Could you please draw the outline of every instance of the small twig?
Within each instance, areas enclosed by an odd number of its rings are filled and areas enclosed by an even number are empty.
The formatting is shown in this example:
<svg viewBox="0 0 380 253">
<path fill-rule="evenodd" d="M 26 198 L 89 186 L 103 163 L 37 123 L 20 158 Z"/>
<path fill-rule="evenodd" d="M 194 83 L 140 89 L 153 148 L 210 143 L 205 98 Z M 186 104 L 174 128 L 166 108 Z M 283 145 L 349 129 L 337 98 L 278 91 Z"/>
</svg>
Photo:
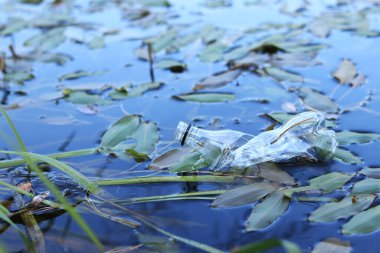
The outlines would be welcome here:
<svg viewBox="0 0 380 253">
<path fill-rule="evenodd" d="M 18 60 L 22 58 L 16 53 L 14 48 L 13 45 L 9 45 L 9 49 L 12 55 L 12 57 L 14 60 Z"/>
<path fill-rule="evenodd" d="M 151 82 L 155 82 L 155 78 L 153 64 L 153 55 L 152 44 L 151 42 L 147 42 L 148 54 L 149 64 L 150 76 Z"/>
<path fill-rule="evenodd" d="M 0 59 L 0 71 L 5 75 L 7 73 L 6 68 L 6 57 L 4 53 L 3 54 Z"/>
</svg>

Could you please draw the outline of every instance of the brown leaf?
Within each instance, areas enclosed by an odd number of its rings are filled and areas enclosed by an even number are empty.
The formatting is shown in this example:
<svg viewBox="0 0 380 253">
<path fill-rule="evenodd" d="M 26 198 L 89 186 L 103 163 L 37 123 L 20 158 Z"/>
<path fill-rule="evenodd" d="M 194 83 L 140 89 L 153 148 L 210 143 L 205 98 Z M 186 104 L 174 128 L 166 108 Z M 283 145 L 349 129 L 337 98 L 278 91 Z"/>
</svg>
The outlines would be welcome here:
<svg viewBox="0 0 380 253">
<path fill-rule="evenodd" d="M 357 87 L 363 85 L 365 83 L 366 79 L 364 75 L 360 74 L 356 76 L 350 83 L 353 87 Z"/>
<path fill-rule="evenodd" d="M 338 68 L 333 74 L 334 77 L 339 80 L 340 84 L 346 84 L 352 82 L 357 73 L 355 66 L 350 60 L 344 59 Z"/>
</svg>

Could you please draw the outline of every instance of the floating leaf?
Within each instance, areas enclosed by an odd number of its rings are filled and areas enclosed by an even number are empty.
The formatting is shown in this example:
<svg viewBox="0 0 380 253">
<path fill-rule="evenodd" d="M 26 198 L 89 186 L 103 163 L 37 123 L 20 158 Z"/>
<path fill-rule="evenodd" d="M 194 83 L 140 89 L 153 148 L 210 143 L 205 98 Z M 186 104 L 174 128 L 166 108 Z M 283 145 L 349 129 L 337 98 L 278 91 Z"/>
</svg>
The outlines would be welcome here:
<svg viewBox="0 0 380 253">
<path fill-rule="evenodd" d="M 100 147 L 106 150 L 110 149 L 112 153 L 113 152 L 120 153 L 127 152 L 131 155 L 135 157 L 140 159 L 145 156 L 153 150 L 159 138 L 158 133 L 158 129 L 156 124 L 151 122 L 142 122 L 140 117 L 136 115 L 127 115 L 122 118 L 110 127 L 103 136 L 101 140 Z M 124 141 L 134 140 L 136 142 L 128 143 L 124 144 Z"/>
<path fill-rule="evenodd" d="M 271 224 L 281 215 L 288 209 L 289 203 L 289 199 L 285 197 L 281 191 L 274 191 L 261 202 L 254 207 L 249 217 L 245 226 L 245 231 L 254 231 L 266 228 L 268 226 Z"/>
<path fill-rule="evenodd" d="M 3 36 L 7 36 L 15 33 L 25 28 L 29 25 L 29 22 L 21 18 L 14 17 L 10 17 L 12 18 L 9 18 L 5 27 L 0 31 L 0 35 Z"/>
<path fill-rule="evenodd" d="M 79 70 L 77 71 L 65 74 L 59 77 L 59 81 L 70 80 L 78 79 L 84 77 L 93 76 L 97 76 L 101 75 L 105 73 L 105 71 L 85 71 Z"/>
<path fill-rule="evenodd" d="M 355 183 L 352 190 L 352 194 L 369 194 L 380 193 L 380 179 L 372 178 L 367 178 Z"/>
<path fill-rule="evenodd" d="M 364 75 L 360 74 L 359 74 L 349 83 L 353 86 L 351 87 L 358 87 L 364 84 L 366 80 L 366 77 Z"/>
<path fill-rule="evenodd" d="M 318 243 L 314 248 L 311 253 L 350 253 L 352 249 L 349 241 L 342 241 L 336 238 L 330 238 Z"/>
<path fill-rule="evenodd" d="M 228 61 L 237 60 L 242 58 L 248 54 L 251 50 L 251 46 L 240 46 L 228 51 L 229 52 L 224 53 L 223 58 L 223 60 Z"/>
<path fill-rule="evenodd" d="M 69 102 L 70 102 L 74 104 L 95 105 L 93 104 L 100 105 L 107 105 L 111 103 L 112 102 L 104 100 L 101 96 L 100 96 L 96 94 L 90 94 L 84 91 L 76 91 L 66 90 L 64 91 L 65 99 Z"/>
<path fill-rule="evenodd" d="M 340 84 L 346 84 L 351 82 L 357 74 L 355 66 L 350 60 L 344 59 L 340 64 L 339 68 L 333 73 L 333 75 L 334 77 L 339 80 Z"/>
<path fill-rule="evenodd" d="M 307 87 L 304 87 L 299 89 L 299 94 L 305 105 L 316 110 L 326 112 L 337 113 L 339 110 L 339 108 L 330 98 L 323 94 L 319 92 Z"/>
<path fill-rule="evenodd" d="M 336 221 L 341 218 L 346 218 L 356 214 L 366 209 L 371 205 L 375 198 L 375 195 L 350 195 L 338 202 L 324 204 L 314 211 L 311 214 L 308 219 L 313 222 L 332 222 Z"/>
<path fill-rule="evenodd" d="M 34 36 L 24 42 L 24 46 L 29 47 L 33 47 L 37 50 L 35 51 L 44 52 L 50 50 L 57 47 L 64 42 L 65 42 L 66 38 L 64 32 L 65 34 L 65 28 L 54 28 L 56 29 L 52 29 L 45 33 Z"/>
<path fill-rule="evenodd" d="M 380 229 L 380 205 L 374 207 L 360 213 L 354 216 L 350 221 L 343 225 L 342 229 L 342 233 L 344 234 L 353 235 L 364 234 L 372 232 L 377 230 Z"/>
<path fill-rule="evenodd" d="M 170 30 L 166 32 L 151 40 L 153 52 L 157 53 L 161 51 L 169 49 L 172 45 L 178 33 L 176 30 Z"/>
<path fill-rule="evenodd" d="M 380 140 L 380 134 L 370 133 L 363 133 L 347 131 L 342 131 L 344 132 L 337 132 L 336 135 L 337 140 L 339 144 L 340 145 L 359 144 L 363 144 L 371 142 L 376 140 Z"/>
<path fill-rule="evenodd" d="M 305 81 L 303 80 L 305 79 L 301 76 L 297 74 L 292 72 L 286 71 L 282 69 L 274 67 L 265 67 L 264 70 L 265 73 L 270 76 L 274 78 L 279 81 L 301 82 Z"/>
<path fill-rule="evenodd" d="M 155 63 L 155 65 L 157 68 L 164 69 L 168 69 L 173 72 L 176 73 L 181 73 L 186 70 L 187 66 L 183 63 L 179 61 L 171 59 L 163 59 Z"/>
<path fill-rule="evenodd" d="M 336 148 L 333 157 L 333 159 L 347 164 L 362 164 L 362 162 L 361 158 L 358 157 L 353 154 L 349 151 L 338 148 Z"/>
<path fill-rule="evenodd" d="M 155 158 L 150 164 L 148 168 L 151 169 L 166 169 L 176 165 L 181 162 L 182 159 L 186 156 L 194 151 L 193 148 L 189 147 L 185 147 L 181 148 L 178 148 L 170 150 L 167 152 Z M 193 165 L 194 164 L 199 160 L 201 154 L 198 151 L 198 158 L 194 161 Z"/>
<path fill-rule="evenodd" d="M 218 61 L 222 59 L 223 57 L 223 53 L 226 49 L 227 51 L 228 46 L 223 43 L 219 42 L 214 42 L 214 43 L 209 45 L 201 51 L 198 55 L 199 59 L 203 62 L 209 63 L 213 63 Z"/>
<path fill-rule="evenodd" d="M 19 84 L 22 84 L 27 81 L 34 79 L 36 77 L 31 73 L 23 71 L 19 71 L 21 72 L 16 72 L 6 73 L 4 76 L 4 81 L 7 82 L 11 82 Z"/>
<path fill-rule="evenodd" d="M 360 171 L 360 172 L 368 177 L 373 178 L 375 178 L 380 179 L 380 168 L 365 168 Z"/>
<path fill-rule="evenodd" d="M 194 91 L 197 91 L 210 88 L 218 88 L 223 86 L 233 81 L 239 77 L 242 71 L 238 69 L 239 70 L 230 70 L 215 74 L 215 75 L 206 78 L 200 81 L 200 83 L 195 85 L 193 88 Z"/>
<path fill-rule="evenodd" d="M 290 188 L 286 189 L 284 192 L 285 196 L 291 197 L 293 193 L 298 192 L 305 192 L 315 190 L 321 190 L 326 193 L 336 190 L 340 188 L 347 182 L 351 179 L 353 175 L 349 175 L 337 172 L 332 172 L 309 180 L 309 185 L 305 186 Z"/>
<path fill-rule="evenodd" d="M 300 253 L 302 252 L 300 248 L 294 243 L 286 240 L 272 239 L 269 239 L 265 240 L 261 240 L 241 247 L 235 248 L 237 249 L 232 250 L 232 253 L 251 253 L 262 252 L 270 250 L 278 247 L 282 247 L 285 251 L 287 253 Z"/>
<path fill-rule="evenodd" d="M 296 183 L 295 182 L 294 178 L 289 175 L 289 174 L 282 170 L 280 170 L 276 164 L 269 162 L 265 162 L 267 163 L 262 163 L 257 165 L 259 171 L 258 175 L 263 178 L 269 181 L 274 182 L 280 184 L 290 185 L 294 185 Z"/>
<path fill-rule="evenodd" d="M 88 42 L 88 47 L 91 49 L 97 49 L 102 48 L 106 45 L 105 44 L 104 36 L 97 36 L 95 37 L 91 40 Z"/>
<path fill-rule="evenodd" d="M 205 92 L 203 93 L 189 93 L 173 96 L 173 98 L 186 101 L 198 102 L 205 103 L 210 102 L 208 103 L 223 102 L 232 101 L 235 99 L 235 95 L 231 93 L 217 93 Z"/>
<path fill-rule="evenodd" d="M 277 189 L 273 184 L 262 182 L 258 182 L 260 183 L 255 183 L 239 187 L 229 190 L 222 194 L 217 197 L 212 203 L 212 207 L 229 207 L 242 205 L 252 203 L 266 196 Z"/>
<path fill-rule="evenodd" d="M 200 31 L 199 36 L 201 37 L 205 44 L 209 44 L 222 38 L 224 34 L 224 30 L 212 25 L 204 25 Z"/>
<path fill-rule="evenodd" d="M 116 90 L 108 95 L 113 99 L 123 99 L 140 96 L 146 92 L 151 90 L 155 90 L 161 88 L 164 83 L 158 82 L 155 82 L 151 83 L 144 83 L 137 86 L 133 86 L 129 84 L 125 86 L 118 88 L 114 89 Z"/>
</svg>

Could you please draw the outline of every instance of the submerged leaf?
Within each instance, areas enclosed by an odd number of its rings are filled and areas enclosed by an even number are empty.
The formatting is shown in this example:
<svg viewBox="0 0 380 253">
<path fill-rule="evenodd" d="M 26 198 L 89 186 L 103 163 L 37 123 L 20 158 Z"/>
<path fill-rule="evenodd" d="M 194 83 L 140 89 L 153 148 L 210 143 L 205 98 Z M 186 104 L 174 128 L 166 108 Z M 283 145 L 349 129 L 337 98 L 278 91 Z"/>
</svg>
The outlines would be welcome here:
<svg viewBox="0 0 380 253">
<path fill-rule="evenodd" d="M 318 243 L 314 248 L 311 253 L 350 253 L 352 249 L 349 241 L 342 241 L 336 238 L 330 238 Z"/>
<path fill-rule="evenodd" d="M 374 207 L 360 213 L 354 216 L 350 221 L 343 225 L 342 229 L 342 233 L 344 234 L 353 235 L 364 234 L 372 232 L 380 229 L 380 205 Z"/>
<path fill-rule="evenodd" d="M 215 74 L 215 75 L 206 78 L 200 81 L 200 83 L 195 85 L 193 88 L 194 91 L 197 91 L 209 88 L 218 88 L 223 86 L 233 81 L 239 77 L 242 72 L 242 71 L 238 69 L 236 70 L 230 70 Z"/>
<path fill-rule="evenodd" d="M 344 132 L 337 132 L 336 135 L 337 140 L 339 144 L 340 145 L 359 144 L 363 144 L 371 142 L 376 140 L 380 140 L 380 134 L 370 133 L 363 133 L 347 131 L 342 131 Z"/>
<path fill-rule="evenodd" d="M 229 207 L 242 205 L 252 203 L 266 196 L 277 189 L 273 184 L 262 182 L 258 183 L 254 183 L 229 190 L 222 194 L 217 197 L 212 203 L 212 207 Z"/>
<path fill-rule="evenodd" d="M 245 226 L 245 231 L 254 231 L 258 230 L 263 229 L 270 225 L 281 215 L 288 209 L 289 199 L 285 197 L 281 191 L 274 191 L 261 202 L 254 207 L 249 217 Z"/>
<path fill-rule="evenodd" d="M 292 177 L 286 172 L 282 170 L 280 170 L 276 164 L 269 162 L 265 162 L 267 163 L 262 163 L 257 165 L 259 171 L 258 175 L 263 178 L 271 182 L 274 182 L 280 184 L 290 185 L 294 185 L 295 181 L 293 177 Z"/>
<path fill-rule="evenodd" d="M 333 74 L 334 77 L 338 80 L 339 80 L 340 84 L 346 84 L 351 82 L 357 74 L 356 69 L 354 65 L 350 60 L 344 59 L 341 63 L 339 67 Z"/>
<path fill-rule="evenodd" d="M 70 102 L 74 104 L 93 105 L 106 105 L 110 103 L 110 101 L 102 100 L 104 99 L 100 96 L 96 94 L 90 94 L 84 91 L 76 91 L 66 90 L 64 91 L 65 95 L 65 99 Z"/>
<path fill-rule="evenodd" d="M 319 207 L 319 208 L 312 212 L 308 219 L 313 222 L 332 222 L 336 221 L 341 218 L 346 218 L 350 216 L 354 215 L 366 209 L 371 205 L 375 198 L 375 195 L 353 195 L 345 198 L 338 202 L 328 203 Z"/>
<path fill-rule="evenodd" d="M 173 98 L 186 101 L 205 103 L 209 102 L 209 103 L 233 101 L 235 99 L 235 95 L 231 93 L 217 93 L 205 92 L 203 93 L 189 93 L 173 96 Z"/>
</svg>

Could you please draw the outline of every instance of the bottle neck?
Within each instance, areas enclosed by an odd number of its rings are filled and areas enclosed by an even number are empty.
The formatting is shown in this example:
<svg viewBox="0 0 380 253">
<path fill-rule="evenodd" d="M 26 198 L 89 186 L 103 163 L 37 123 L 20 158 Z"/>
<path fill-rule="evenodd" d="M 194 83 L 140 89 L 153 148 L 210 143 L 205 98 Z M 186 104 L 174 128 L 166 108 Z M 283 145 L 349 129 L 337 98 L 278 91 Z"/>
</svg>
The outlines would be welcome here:
<svg viewBox="0 0 380 253">
<path fill-rule="evenodd" d="M 232 130 L 220 130 L 216 131 L 204 130 L 190 124 L 185 123 L 181 121 L 178 125 L 176 134 L 175 139 L 181 143 L 181 145 L 202 145 L 206 141 L 213 143 L 215 145 L 222 147 L 226 146 L 230 146 L 240 138 L 246 136 L 247 141 L 253 137 L 244 133 Z"/>
</svg>

